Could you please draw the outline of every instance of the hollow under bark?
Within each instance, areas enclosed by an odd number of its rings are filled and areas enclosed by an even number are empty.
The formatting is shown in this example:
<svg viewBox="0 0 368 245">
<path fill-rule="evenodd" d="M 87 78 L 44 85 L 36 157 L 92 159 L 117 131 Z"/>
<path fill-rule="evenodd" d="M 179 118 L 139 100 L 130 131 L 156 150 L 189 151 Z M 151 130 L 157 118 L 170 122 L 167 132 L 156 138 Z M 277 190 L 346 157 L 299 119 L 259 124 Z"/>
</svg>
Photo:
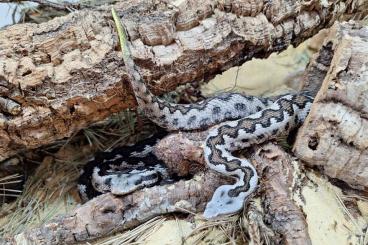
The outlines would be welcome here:
<svg viewBox="0 0 368 245">
<path fill-rule="evenodd" d="M 91 123 L 101 120 L 115 112 L 135 106 L 135 101 L 129 86 L 129 77 L 125 70 L 110 14 L 110 7 L 103 7 L 93 10 L 83 10 L 39 25 L 33 24 L 18 24 L 0 31 L 0 161 L 22 150 L 35 148 L 68 136 Z M 314 34 L 320 29 L 330 26 L 335 20 L 343 15 L 365 16 L 367 9 L 368 1 L 307 1 L 270 1 L 264 4 L 246 0 L 235 3 L 207 0 L 198 2 L 193 0 L 174 1 L 128 0 L 114 5 L 127 28 L 131 39 L 132 54 L 143 76 L 152 89 L 157 94 L 174 89 L 179 84 L 202 80 L 206 81 L 232 66 L 240 64 L 254 57 L 266 57 L 273 52 L 283 50 L 290 44 L 296 45 Z"/>
</svg>

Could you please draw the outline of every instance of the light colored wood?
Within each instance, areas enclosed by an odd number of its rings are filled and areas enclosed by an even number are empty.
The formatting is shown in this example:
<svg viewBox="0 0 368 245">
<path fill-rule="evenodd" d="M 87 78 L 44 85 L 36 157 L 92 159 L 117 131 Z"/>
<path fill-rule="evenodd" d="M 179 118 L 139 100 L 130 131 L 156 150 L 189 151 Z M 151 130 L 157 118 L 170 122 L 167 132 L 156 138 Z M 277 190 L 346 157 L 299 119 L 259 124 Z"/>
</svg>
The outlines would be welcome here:
<svg viewBox="0 0 368 245">
<path fill-rule="evenodd" d="M 295 155 L 311 166 L 319 166 L 328 176 L 342 180 L 354 187 L 364 189 L 368 187 L 368 116 L 368 44 L 367 38 L 368 34 L 368 28 L 352 23 L 334 24 L 325 42 L 330 48 L 334 54 L 328 71 L 321 88 L 316 97 L 310 113 L 299 133 L 294 148 Z"/>
</svg>

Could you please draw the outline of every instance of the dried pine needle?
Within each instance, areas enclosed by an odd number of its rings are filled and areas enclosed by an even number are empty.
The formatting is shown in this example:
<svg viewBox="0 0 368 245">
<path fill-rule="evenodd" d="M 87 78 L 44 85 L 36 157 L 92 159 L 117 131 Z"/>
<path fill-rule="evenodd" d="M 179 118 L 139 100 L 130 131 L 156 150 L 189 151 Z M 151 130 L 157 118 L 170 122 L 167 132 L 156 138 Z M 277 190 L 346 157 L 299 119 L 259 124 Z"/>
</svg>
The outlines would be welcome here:
<svg viewBox="0 0 368 245">
<path fill-rule="evenodd" d="M 140 244 L 148 237 L 160 227 L 165 220 L 164 218 L 160 217 L 156 217 L 144 223 L 129 231 L 126 231 L 120 234 L 119 234 L 100 240 L 94 244 L 96 245 L 111 245 Z"/>
</svg>

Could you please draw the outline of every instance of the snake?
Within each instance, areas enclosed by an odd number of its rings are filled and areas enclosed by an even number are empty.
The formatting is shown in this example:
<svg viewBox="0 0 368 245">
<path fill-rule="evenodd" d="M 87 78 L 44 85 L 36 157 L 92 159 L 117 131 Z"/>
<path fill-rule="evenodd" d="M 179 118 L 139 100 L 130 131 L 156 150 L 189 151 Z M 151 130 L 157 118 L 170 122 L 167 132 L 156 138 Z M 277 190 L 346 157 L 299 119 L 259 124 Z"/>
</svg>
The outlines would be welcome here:
<svg viewBox="0 0 368 245">
<path fill-rule="evenodd" d="M 81 199 L 85 202 L 101 194 L 109 192 L 116 195 L 125 195 L 144 187 L 149 187 L 156 184 L 165 184 L 174 181 L 173 176 L 168 173 L 163 161 L 157 158 L 153 151 L 154 145 L 162 138 L 167 135 L 166 131 L 160 130 L 151 137 L 131 145 L 117 147 L 113 149 L 101 152 L 97 152 L 94 157 L 90 159 L 84 167 L 80 174 L 78 182 L 78 188 Z"/>
<path fill-rule="evenodd" d="M 196 103 L 188 104 L 171 103 L 153 94 L 148 88 L 129 53 L 130 49 L 129 42 L 124 42 L 121 47 L 128 53 L 123 56 L 125 67 L 131 79 L 129 80 L 139 108 L 155 124 L 168 131 L 188 131 L 209 129 L 204 146 L 204 158 L 208 168 L 221 174 L 235 179 L 235 183 L 230 185 L 222 185 L 216 189 L 211 199 L 207 204 L 203 214 L 205 218 L 210 219 L 225 215 L 237 213 L 242 209 L 247 198 L 256 190 L 259 178 L 255 168 L 247 159 L 243 159 L 233 156 L 233 152 L 287 134 L 292 130 L 300 126 L 308 115 L 314 98 L 308 90 L 281 95 L 274 98 L 264 98 L 246 95 L 239 93 L 223 93 Z M 105 170 L 95 167 L 83 174 L 88 176 L 97 192 L 111 192 L 117 194 L 126 194 L 139 188 L 157 183 L 160 178 L 168 175 L 160 163 L 145 169 L 125 169 L 125 173 L 108 173 L 105 177 L 99 173 L 107 174 Z M 141 162 L 148 157 L 155 162 L 159 162 L 148 149 L 142 156 L 134 156 L 131 151 L 120 149 L 114 151 L 114 154 L 106 153 L 110 156 L 109 160 L 104 159 L 106 165 L 118 161 L 120 167 L 128 158 L 130 162 Z M 86 196 L 86 185 L 80 185 L 80 191 Z M 102 159 L 95 159 L 88 166 L 92 166 Z M 117 153 L 120 151 L 130 154 Z M 140 147 L 144 147 L 144 143 L 141 143 Z"/>
</svg>

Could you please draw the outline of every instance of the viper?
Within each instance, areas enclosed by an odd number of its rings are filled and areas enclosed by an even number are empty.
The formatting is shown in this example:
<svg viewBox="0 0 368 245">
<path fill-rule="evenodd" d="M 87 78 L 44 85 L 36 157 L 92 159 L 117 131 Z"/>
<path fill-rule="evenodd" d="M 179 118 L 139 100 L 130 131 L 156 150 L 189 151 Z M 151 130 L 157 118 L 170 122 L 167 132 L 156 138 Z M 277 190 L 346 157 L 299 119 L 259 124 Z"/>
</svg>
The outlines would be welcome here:
<svg viewBox="0 0 368 245">
<path fill-rule="evenodd" d="M 169 131 L 179 131 L 202 130 L 210 128 L 204 147 L 205 162 L 209 168 L 221 174 L 232 177 L 237 181 L 231 185 L 223 185 L 217 188 L 207 205 L 203 216 L 209 219 L 222 215 L 235 213 L 241 210 L 247 197 L 256 189 L 258 182 L 258 175 L 253 165 L 247 160 L 236 157 L 231 153 L 255 144 L 259 144 L 268 140 L 282 135 L 286 135 L 292 130 L 301 125 L 308 114 L 313 101 L 313 96 L 307 91 L 302 91 L 298 93 L 281 95 L 275 98 L 261 98 L 235 93 L 226 93 L 192 104 L 182 104 L 170 103 L 152 94 L 147 87 L 136 66 L 130 54 L 128 42 L 121 42 L 124 52 L 123 59 L 127 70 L 131 77 L 130 83 L 139 107 L 149 119 L 159 126 Z M 146 150 L 144 154 L 133 155 L 133 149 L 123 148 L 119 150 L 113 150 L 114 154 L 104 153 L 111 158 L 95 160 L 88 164 L 89 170 L 83 174 L 88 175 L 92 184 L 80 183 L 79 188 L 82 196 L 88 197 L 87 185 L 92 186 L 97 193 L 104 192 L 111 192 L 115 194 L 126 194 L 139 188 L 157 183 L 161 179 L 165 179 L 168 175 L 158 159 L 153 155 L 151 148 Z M 102 171 L 96 164 L 103 164 L 108 169 L 121 168 L 127 162 L 143 163 L 143 159 L 149 159 L 158 164 L 152 165 L 145 169 L 133 169 L 124 167 L 125 172 L 116 174 L 106 169 Z M 138 146 L 142 148 L 144 153 L 144 144 Z"/>
</svg>

